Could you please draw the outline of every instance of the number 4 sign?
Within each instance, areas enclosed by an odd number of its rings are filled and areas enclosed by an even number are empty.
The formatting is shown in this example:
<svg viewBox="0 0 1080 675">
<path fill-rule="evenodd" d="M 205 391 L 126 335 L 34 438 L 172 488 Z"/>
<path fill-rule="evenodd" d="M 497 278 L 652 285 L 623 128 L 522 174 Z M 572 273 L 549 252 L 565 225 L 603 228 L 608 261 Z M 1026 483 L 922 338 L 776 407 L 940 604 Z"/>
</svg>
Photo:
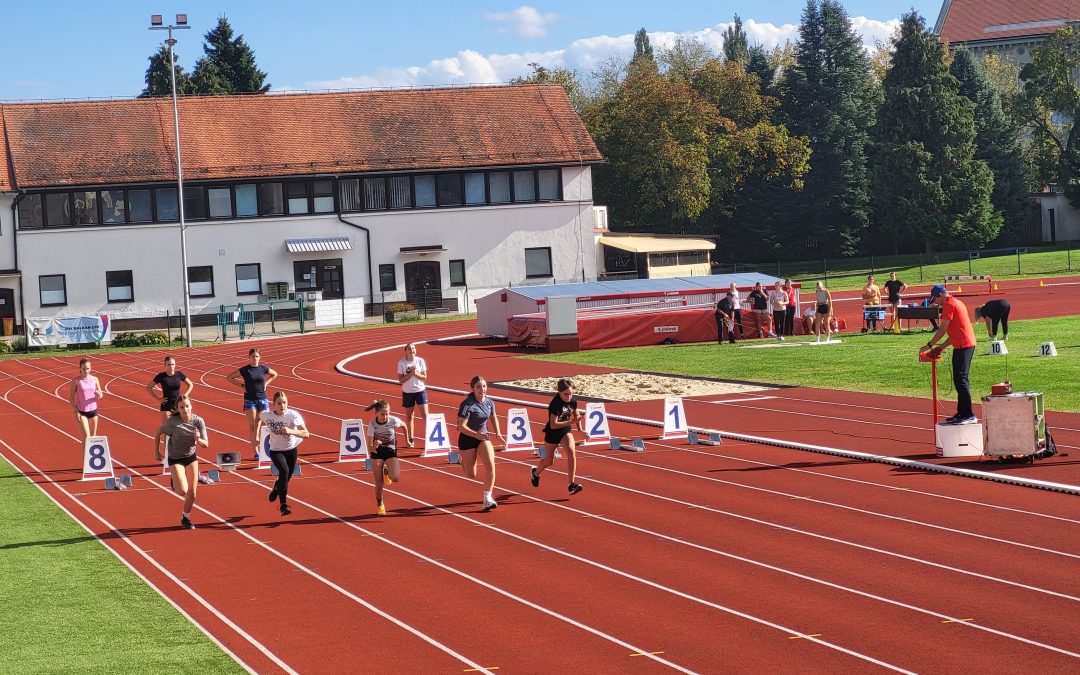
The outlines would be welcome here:
<svg viewBox="0 0 1080 675">
<path fill-rule="evenodd" d="M 423 451 L 420 456 L 425 457 L 444 456 L 448 455 L 451 448 L 444 415 L 440 413 L 429 413 L 425 420 L 425 426 L 426 432 Z"/>
<path fill-rule="evenodd" d="M 688 427 L 686 421 L 682 398 L 666 398 L 664 402 L 664 429 L 662 438 L 666 440 L 669 439 L 688 438 Z"/>
<path fill-rule="evenodd" d="M 527 410 L 523 408 L 510 408 L 507 414 L 507 428 L 506 451 L 527 449 L 532 450 L 535 446 L 531 432 Z"/>
<path fill-rule="evenodd" d="M 84 444 L 84 456 L 82 480 L 93 480 L 114 477 L 114 471 L 107 437 L 103 436 L 88 437 Z"/>
<path fill-rule="evenodd" d="M 364 432 L 364 424 L 362 419 L 344 419 L 341 424 L 341 428 L 339 452 L 339 462 L 347 462 L 362 461 L 368 457 L 369 452 Z"/>
<path fill-rule="evenodd" d="M 605 404 L 601 402 L 591 402 L 586 404 L 585 423 L 585 429 L 587 437 L 586 444 L 590 445 L 595 444 L 602 444 L 606 445 L 610 439 L 609 421 L 606 412 Z"/>
</svg>

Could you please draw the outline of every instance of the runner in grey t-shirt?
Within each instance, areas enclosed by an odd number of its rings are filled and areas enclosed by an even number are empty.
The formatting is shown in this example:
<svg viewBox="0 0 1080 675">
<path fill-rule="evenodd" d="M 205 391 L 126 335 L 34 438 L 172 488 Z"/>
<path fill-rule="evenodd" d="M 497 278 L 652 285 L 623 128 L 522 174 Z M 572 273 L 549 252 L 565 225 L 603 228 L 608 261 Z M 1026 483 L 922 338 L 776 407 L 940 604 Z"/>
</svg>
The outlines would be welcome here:
<svg viewBox="0 0 1080 675">
<path fill-rule="evenodd" d="M 206 426 L 202 418 L 193 414 L 191 401 L 188 396 L 182 395 L 177 398 L 176 412 L 160 426 L 154 436 L 155 455 L 160 462 L 163 457 L 161 443 L 164 437 L 166 444 L 167 463 L 171 472 L 171 481 L 173 490 L 184 498 L 181 525 L 186 529 L 195 529 L 189 518 L 195 499 L 199 473 L 197 447 L 208 448 L 209 444 Z"/>
</svg>

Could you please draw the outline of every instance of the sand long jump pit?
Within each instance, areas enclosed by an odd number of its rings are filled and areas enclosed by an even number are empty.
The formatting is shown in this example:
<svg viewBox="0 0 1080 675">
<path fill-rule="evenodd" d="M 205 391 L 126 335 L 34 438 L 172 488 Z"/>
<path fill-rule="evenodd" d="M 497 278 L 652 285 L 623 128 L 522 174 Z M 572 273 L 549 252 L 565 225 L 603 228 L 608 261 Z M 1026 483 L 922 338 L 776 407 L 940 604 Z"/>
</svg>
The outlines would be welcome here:
<svg viewBox="0 0 1080 675">
<path fill-rule="evenodd" d="M 589 374 L 571 376 L 575 386 L 575 394 L 584 399 L 594 399 L 610 401 L 629 401 L 652 400 L 670 397 L 683 397 L 764 392 L 776 390 L 779 386 L 751 383 L 635 372 L 619 372 L 621 373 Z M 499 382 L 499 386 L 538 392 L 554 394 L 559 377 L 545 377 Z"/>
</svg>

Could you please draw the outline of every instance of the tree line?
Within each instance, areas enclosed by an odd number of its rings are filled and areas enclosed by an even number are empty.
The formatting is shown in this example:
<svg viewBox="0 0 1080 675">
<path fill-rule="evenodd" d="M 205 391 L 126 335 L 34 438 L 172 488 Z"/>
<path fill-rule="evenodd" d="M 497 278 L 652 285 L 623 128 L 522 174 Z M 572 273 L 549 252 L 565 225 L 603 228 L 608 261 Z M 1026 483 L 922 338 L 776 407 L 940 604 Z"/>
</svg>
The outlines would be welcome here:
<svg viewBox="0 0 1080 675">
<path fill-rule="evenodd" d="M 1080 141 L 1069 132 L 1080 110 L 1080 89 L 1071 75 L 1080 68 L 1080 31 L 1064 28 L 1033 51 L 1033 61 L 1022 69 L 993 55 L 978 58 L 966 49 L 943 45 L 914 11 L 905 15 L 893 39 L 868 53 L 839 0 L 807 0 L 795 41 L 770 50 L 750 44 L 738 16 L 724 34 L 722 54 L 691 38 L 680 38 L 668 49 L 653 49 L 644 28 L 636 33 L 634 55 L 626 61 L 612 59 L 584 78 L 572 70 L 532 65 L 533 72 L 514 83 L 552 82 L 564 86 L 607 162 L 594 170 L 594 200 L 608 206 L 613 230 L 703 234 L 716 237 L 719 249 L 741 260 L 771 260 L 939 250 L 1024 242 L 1030 217 L 1029 194 L 1055 182 L 1080 207 Z"/>
</svg>

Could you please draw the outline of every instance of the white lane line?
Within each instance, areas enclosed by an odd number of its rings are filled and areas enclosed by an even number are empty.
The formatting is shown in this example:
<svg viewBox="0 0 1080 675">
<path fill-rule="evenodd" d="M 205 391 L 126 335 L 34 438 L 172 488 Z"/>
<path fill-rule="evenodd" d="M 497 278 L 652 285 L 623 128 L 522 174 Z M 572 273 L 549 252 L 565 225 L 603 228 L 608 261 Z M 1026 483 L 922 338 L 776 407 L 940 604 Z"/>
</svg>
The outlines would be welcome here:
<svg viewBox="0 0 1080 675">
<path fill-rule="evenodd" d="M 757 397 L 743 398 L 719 400 L 709 400 L 691 399 L 697 402 L 718 405 L 745 402 L 749 402 L 767 400 L 780 398 L 776 396 L 761 396 Z"/>
</svg>

